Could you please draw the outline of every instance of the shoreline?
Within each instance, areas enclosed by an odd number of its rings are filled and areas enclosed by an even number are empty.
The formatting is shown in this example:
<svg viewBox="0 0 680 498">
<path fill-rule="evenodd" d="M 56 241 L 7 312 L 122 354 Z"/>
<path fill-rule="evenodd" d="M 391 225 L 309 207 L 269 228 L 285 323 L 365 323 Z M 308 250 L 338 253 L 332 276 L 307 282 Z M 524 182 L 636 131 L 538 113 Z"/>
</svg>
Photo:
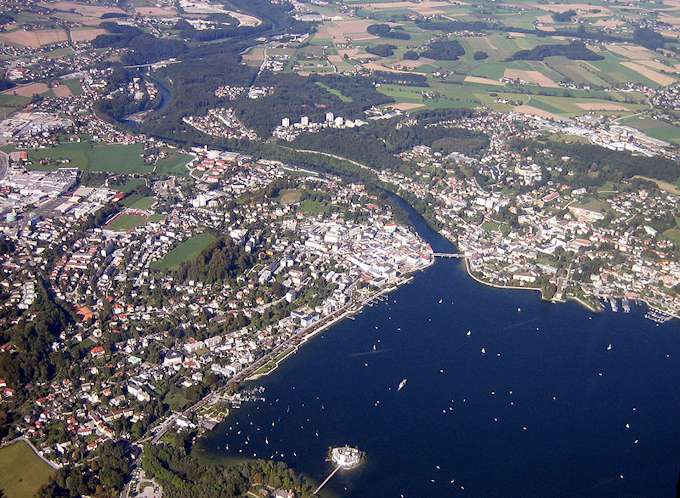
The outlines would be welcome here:
<svg viewBox="0 0 680 498">
<path fill-rule="evenodd" d="M 430 267 L 435 264 L 434 255 L 431 260 L 427 265 L 406 274 L 389 286 L 376 292 L 371 294 L 362 301 L 351 304 L 338 316 L 318 325 L 318 327 L 303 336 L 299 343 L 292 346 L 290 351 L 282 357 L 276 360 L 274 366 L 271 370 L 259 374 L 255 373 L 245 378 L 242 382 L 258 380 L 269 375 L 278 369 L 279 365 L 285 360 L 297 352 L 300 347 L 322 332 L 349 317 L 362 312 L 365 306 L 372 301 L 392 292 L 407 284 L 414 278 L 414 274 Z"/>
</svg>

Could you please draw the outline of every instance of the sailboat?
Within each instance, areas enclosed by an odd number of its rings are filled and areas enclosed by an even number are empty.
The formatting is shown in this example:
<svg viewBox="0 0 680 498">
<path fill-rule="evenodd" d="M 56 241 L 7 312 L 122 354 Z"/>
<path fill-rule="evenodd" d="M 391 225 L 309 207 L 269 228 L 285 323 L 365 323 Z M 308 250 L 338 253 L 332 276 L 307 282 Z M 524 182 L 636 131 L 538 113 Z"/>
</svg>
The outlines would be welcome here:
<svg viewBox="0 0 680 498">
<path fill-rule="evenodd" d="M 398 387 L 398 391 L 402 390 L 405 386 L 407 382 L 407 379 L 403 379 L 399 384 Z"/>
</svg>

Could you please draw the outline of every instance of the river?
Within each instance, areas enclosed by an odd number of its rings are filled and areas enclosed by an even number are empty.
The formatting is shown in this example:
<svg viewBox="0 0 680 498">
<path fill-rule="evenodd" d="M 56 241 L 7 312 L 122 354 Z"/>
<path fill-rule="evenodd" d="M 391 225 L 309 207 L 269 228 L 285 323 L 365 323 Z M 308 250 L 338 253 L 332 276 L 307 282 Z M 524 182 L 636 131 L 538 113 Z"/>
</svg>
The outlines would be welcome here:
<svg viewBox="0 0 680 498">
<path fill-rule="evenodd" d="M 553 304 L 541 302 L 536 292 L 492 289 L 471 280 L 458 260 L 441 260 L 390 295 L 388 300 L 367 309 L 353 320 L 345 320 L 314 338 L 269 376 L 251 384 L 265 387 L 266 401 L 247 403 L 202 440 L 198 448 L 214 457 L 243 456 L 279 459 L 320 481 L 332 468 L 325 460 L 328 447 L 347 443 L 361 447 L 368 457 L 361 468 L 336 474 L 328 486 L 337 496 L 422 498 L 438 496 L 499 497 L 673 497 L 680 469 L 680 327 L 676 321 L 659 326 L 643 317 L 645 309 L 634 306 L 631 314 L 605 312 L 596 315 L 575 303 Z M 407 206 L 407 211 L 420 235 L 439 252 L 456 250 Z M 396 389 L 402 379 L 409 379 L 401 392 Z"/>
</svg>

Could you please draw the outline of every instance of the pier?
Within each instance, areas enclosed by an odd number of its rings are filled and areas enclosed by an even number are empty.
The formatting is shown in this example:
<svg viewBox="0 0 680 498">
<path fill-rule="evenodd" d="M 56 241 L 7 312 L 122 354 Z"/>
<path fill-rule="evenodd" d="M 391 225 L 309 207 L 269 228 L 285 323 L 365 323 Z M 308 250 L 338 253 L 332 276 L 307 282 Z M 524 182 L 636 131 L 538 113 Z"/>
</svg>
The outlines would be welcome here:
<svg viewBox="0 0 680 498">
<path fill-rule="evenodd" d="M 462 258 L 466 257 L 462 254 L 456 253 L 449 253 L 433 252 L 433 256 L 435 257 L 444 258 Z"/>
<path fill-rule="evenodd" d="M 314 492 L 313 495 L 317 495 L 320 491 L 332 478 L 341 468 L 342 467 L 338 464 L 335 468 L 326 478 L 317 488 Z"/>
</svg>

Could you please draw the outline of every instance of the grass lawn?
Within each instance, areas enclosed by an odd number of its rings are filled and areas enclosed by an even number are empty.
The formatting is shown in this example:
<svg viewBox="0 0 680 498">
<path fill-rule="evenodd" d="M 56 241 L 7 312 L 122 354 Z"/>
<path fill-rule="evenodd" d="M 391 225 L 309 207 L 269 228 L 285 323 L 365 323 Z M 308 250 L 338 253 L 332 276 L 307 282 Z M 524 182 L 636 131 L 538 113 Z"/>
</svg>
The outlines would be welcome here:
<svg viewBox="0 0 680 498">
<path fill-rule="evenodd" d="M 117 231 L 130 231 L 134 229 L 138 226 L 145 224 L 148 220 L 148 218 L 144 216 L 125 214 L 120 214 L 111 221 L 105 228 L 110 230 Z"/>
<path fill-rule="evenodd" d="M 128 193 L 137 188 L 145 184 L 145 180 L 142 178 L 129 178 L 126 183 L 118 185 L 116 184 L 111 184 L 110 188 L 116 191 L 125 192 L 123 193 Z"/>
<path fill-rule="evenodd" d="M 26 105 L 31 99 L 27 97 L 17 96 L 9 94 L 0 94 L 0 119 L 6 119 L 10 114 Z"/>
<path fill-rule="evenodd" d="M 134 209 L 147 210 L 151 208 L 152 204 L 156 201 L 155 197 L 151 196 L 142 197 L 136 196 L 132 196 L 127 198 L 123 202 L 123 204 L 128 207 Z"/>
<path fill-rule="evenodd" d="M 160 174 L 177 175 L 187 175 L 189 171 L 185 166 L 194 158 L 190 155 L 173 149 L 167 149 L 166 151 L 168 155 L 156 163 L 156 172 Z"/>
<path fill-rule="evenodd" d="M 0 449 L 0 488 L 8 498 L 32 498 L 42 486 L 48 483 L 53 473 L 52 469 L 37 456 L 25 442 L 21 441 L 4 448 Z"/>
<path fill-rule="evenodd" d="M 279 202 L 285 205 L 293 204 L 294 203 L 299 202 L 300 198 L 301 198 L 302 192 L 298 190 L 294 189 L 288 189 L 280 192 L 279 199 L 278 197 Z"/>
<path fill-rule="evenodd" d="M 177 269 L 183 263 L 191 260 L 198 256 L 201 252 L 218 239 L 211 233 L 204 233 L 195 235 L 184 241 L 175 247 L 162 259 L 151 264 L 151 268 L 164 271 Z"/>
<path fill-rule="evenodd" d="M 61 144 L 53 148 L 29 150 L 29 159 L 33 162 L 32 169 L 48 170 L 63 167 L 75 167 L 85 171 L 121 173 L 143 173 L 152 171 L 152 166 L 143 163 L 141 156 L 144 148 L 141 144 L 96 144 L 85 142 L 72 142 Z M 48 158 L 51 162 L 46 165 L 39 164 L 40 159 Z M 60 163 L 59 160 L 65 160 L 70 159 L 70 163 Z"/>
<path fill-rule="evenodd" d="M 633 117 L 624 120 L 624 124 L 633 127 L 654 138 L 677 144 L 680 143 L 680 127 L 674 125 L 666 122 L 645 117 L 643 118 Z"/>
<path fill-rule="evenodd" d="M 680 247 L 680 229 L 676 228 L 672 229 L 670 229 L 666 230 L 663 234 L 666 238 L 671 240 L 676 246 Z"/>
<path fill-rule="evenodd" d="M 80 80 L 75 78 L 73 79 L 62 80 L 62 83 L 68 87 L 73 95 L 79 95 L 83 93 L 83 89 Z"/>
<path fill-rule="evenodd" d="M 346 96 L 338 90 L 328 86 L 323 83 L 317 81 L 317 85 L 323 88 L 328 92 L 334 95 L 339 98 L 342 102 L 352 102 L 353 98 Z"/>
<path fill-rule="evenodd" d="M 489 220 L 484 222 L 481 226 L 487 231 L 497 231 L 505 236 L 510 232 L 511 228 L 508 224 Z"/>
</svg>

